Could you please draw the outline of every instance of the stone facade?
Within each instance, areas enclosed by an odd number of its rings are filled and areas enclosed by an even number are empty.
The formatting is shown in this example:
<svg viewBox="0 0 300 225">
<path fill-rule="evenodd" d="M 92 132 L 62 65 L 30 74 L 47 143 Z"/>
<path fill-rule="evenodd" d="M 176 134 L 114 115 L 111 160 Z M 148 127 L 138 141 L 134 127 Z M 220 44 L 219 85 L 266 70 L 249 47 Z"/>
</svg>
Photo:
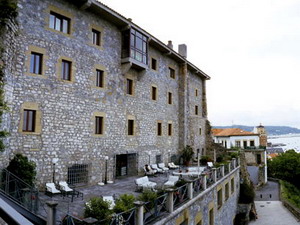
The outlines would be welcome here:
<svg viewBox="0 0 300 225">
<path fill-rule="evenodd" d="M 117 170 L 124 168 L 128 171 L 133 168 L 131 174 L 140 172 L 146 163 L 169 162 L 172 156 L 177 155 L 179 150 L 186 145 L 191 145 L 195 151 L 199 149 L 205 151 L 205 132 L 206 110 L 205 82 L 209 77 L 183 57 L 131 22 L 107 7 L 96 1 L 79 1 L 73 4 L 68 1 L 59 0 L 49 1 L 18 0 L 18 25 L 17 36 L 8 36 L 6 41 L 11 43 L 7 45 L 6 70 L 6 97 L 11 111 L 5 117 L 5 126 L 10 133 L 6 141 L 7 149 L 1 156 L 1 165 L 5 167 L 16 152 L 22 153 L 37 164 L 37 180 L 40 185 L 51 181 L 54 168 L 53 159 L 59 159 L 55 164 L 55 180 L 68 180 L 69 169 L 75 165 L 87 165 L 88 184 L 95 184 L 102 181 L 107 170 L 107 179 L 113 180 L 117 174 Z M 138 63 L 122 63 L 122 33 L 123 29 L 136 29 L 148 37 L 148 63 L 140 67 Z M 69 34 L 49 28 L 50 12 L 70 20 Z M 25 109 L 36 111 L 35 132 L 26 132 L 22 130 Z M 33 51 L 43 56 L 41 75 L 30 73 L 30 61 Z M 71 61 L 71 81 L 61 80 L 62 60 Z M 95 115 L 102 115 L 103 123 L 103 135 L 95 135 Z M 95 86 L 95 74 L 98 67 L 103 71 L 104 85 L 101 89 Z M 94 28 L 101 32 L 101 46 L 93 45 L 91 33 Z M 134 95 L 126 95 L 126 81 L 129 77 L 133 82 Z M 134 120 L 134 135 L 127 135 L 128 118 Z M 151 100 L 151 86 L 157 87 L 157 100 Z M 157 135 L 157 121 L 162 122 L 162 136 Z M 152 57 L 157 61 L 157 70 L 151 68 Z M 175 78 L 170 78 L 169 67 L 175 69 Z M 168 92 L 172 93 L 172 104 L 168 104 Z M 172 134 L 167 133 L 171 123 Z M 194 106 L 198 107 L 197 114 Z"/>
</svg>

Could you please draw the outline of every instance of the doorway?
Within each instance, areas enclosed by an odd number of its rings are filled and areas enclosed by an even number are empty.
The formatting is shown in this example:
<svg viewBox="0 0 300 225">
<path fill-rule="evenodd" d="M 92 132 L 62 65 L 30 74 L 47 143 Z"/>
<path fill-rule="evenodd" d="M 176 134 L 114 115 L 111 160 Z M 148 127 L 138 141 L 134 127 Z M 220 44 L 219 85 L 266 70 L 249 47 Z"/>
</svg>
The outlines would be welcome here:
<svg viewBox="0 0 300 225">
<path fill-rule="evenodd" d="M 116 155 L 116 177 L 121 177 L 132 176 L 137 175 L 137 154 L 135 153 L 131 154 L 124 154 Z"/>
</svg>

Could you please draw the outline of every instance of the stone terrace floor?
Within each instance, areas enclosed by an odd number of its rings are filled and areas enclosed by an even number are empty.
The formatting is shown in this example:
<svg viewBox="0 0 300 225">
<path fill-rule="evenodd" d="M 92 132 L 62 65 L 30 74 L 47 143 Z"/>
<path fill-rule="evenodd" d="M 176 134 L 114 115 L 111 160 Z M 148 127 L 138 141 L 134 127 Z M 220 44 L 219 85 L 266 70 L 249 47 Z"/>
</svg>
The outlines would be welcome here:
<svg viewBox="0 0 300 225">
<path fill-rule="evenodd" d="M 69 214 L 75 216 L 79 218 L 83 218 L 83 211 L 85 204 L 91 197 L 112 195 L 118 198 L 119 195 L 124 194 L 132 194 L 138 196 L 141 192 L 136 191 L 135 179 L 139 177 L 137 176 L 133 177 L 129 177 L 120 179 L 116 179 L 113 184 L 107 184 L 103 186 L 96 185 L 88 187 L 77 188 L 75 189 L 83 193 L 83 201 L 81 197 L 74 197 L 74 201 L 72 203 L 70 197 L 63 197 L 60 195 L 55 195 L 51 198 L 43 192 L 40 193 L 40 197 L 41 203 L 39 211 L 39 214 L 46 217 L 47 207 L 45 203 L 46 201 L 53 200 L 58 202 L 57 211 L 57 221 L 61 221 L 64 216 L 69 212 Z M 162 187 L 164 183 L 168 180 L 168 175 L 177 170 L 171 170 L 167 173 L 149 177 L 149 180 L 157 183 L 158 188 Z"/>
</svg>

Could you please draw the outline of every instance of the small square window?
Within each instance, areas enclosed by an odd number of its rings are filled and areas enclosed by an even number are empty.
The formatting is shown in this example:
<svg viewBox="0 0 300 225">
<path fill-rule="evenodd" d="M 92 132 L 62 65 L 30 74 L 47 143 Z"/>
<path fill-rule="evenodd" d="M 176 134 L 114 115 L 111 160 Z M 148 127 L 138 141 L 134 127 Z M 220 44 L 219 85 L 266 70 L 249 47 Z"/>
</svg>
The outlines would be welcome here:
<svg viewBox="0 0 300 225">
<path fill-rule="evenodd" d="M 162 124 L 163 123 L 159 122 L 157 124 L 157 134 L 158 136 L 162 136 Z"/>
<path fill-rule="evenodd" d="M 168 104 L 172 104 L 172 93 L 170 92 L 168 92 Z"/>
<path fill-rule="evenodd" d="M 175 70 L 173 68 L 169 67 L 169 74 L 172 79 L 175 79 Z"/>
<path fill-rule="evenodd" d="M 198 106 L 196 104 L 195 109 L 195 115 L 198 115 Z"/>
<path fill-rule="evenodd" d="M 102 135 L 103 133 L 103 117 L 97 116 L 95 118 L 95 134 Z"/>
<path fill-rule="evenodd" d="M 157 88 L 153 86 L 152 85 L 151 92 L 151 96 L 152 100 L 157 100 Z"/>
<path fill-rule="evenodd" d="M 133 134 L 134 136 L 134 120 L 130 119 L 128 119 L 128 135 L 132 136 Z"/>
<path fill-rule="evenodd" d="M 50 19 L 49 28 L 62 32 L 68 34 L 70 33 L 70 19 L 66 17 L 61 15 L 54 12 L 50 12 Z"/>
<path fill-rule="evenodd" d="M 126 82 L 126 93 L 129 95 L 133 95 L 133 80 L 132 79 L 128 79 L 127 77 Z"/>
<path fill-rule="evenodd" d="M 168 123 L 168 136 L 172 136 L 172 123 Z"/>
<path fill-rule="evenodd" d="M 72 62 L 66 60 L 62 60 L 61 73 L 61 78 L 62 80 L 71 81 L 71 72 Z"/>
<path fill-rule="evenodd" d="M 95 45 L 100 46 L 101 44 L 101 32 L 97 30 L 93 29 L 92 30 L 92 43 Z"/>
<path fill-rule="evenodd" d="M 22 130 L 25 132 L 35 132 L 35 128 L 36 114 L 36 110 L 29 110 L 25 109 L 23 113 L 23 126 Z"/>
<path fill-rule="evenodd" d="M 151 58 L 151 69 L 156 70 L 157 70 L 157 60 L 155 58 Z"/>
<path fill-rule="evenodd" d="M 100 70 L 97 69 L 96 72 L 96 86 L 102 88 L 104 87 L 104 71 Z"/>
<path fill-rule="evenodd" d="M 42 72 L 42 65 L 43 55 L 39 53 L 32 52 L 31 54 L 30 67 L 30 73 L 36 74 L 40 74 L 41 76 Z"/>
</svg>

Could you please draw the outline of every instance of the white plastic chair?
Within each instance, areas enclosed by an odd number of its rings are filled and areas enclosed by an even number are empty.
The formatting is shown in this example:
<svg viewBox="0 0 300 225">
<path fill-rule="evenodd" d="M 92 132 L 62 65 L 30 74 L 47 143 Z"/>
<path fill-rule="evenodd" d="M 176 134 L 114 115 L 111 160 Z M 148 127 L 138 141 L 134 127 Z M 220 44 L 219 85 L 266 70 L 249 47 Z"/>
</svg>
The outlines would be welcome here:
<svg viewBox="0 0 300 225">
<path fill-rule="evenodd" d="M 46 192 L 50 193 L 51 195 L 56 194 L 62 193 L 59 191 L 61 190 L 59 190 L 56 188 L 54 183 L 46 183 Z"/>
<path fill-rule="evenodd" d="M 62 191 L 69 192 L 73 191 L 73 189 L 71 189 L 65 181 L 60 181 L 59 184 L 59 186 Z"/>
</svg>

